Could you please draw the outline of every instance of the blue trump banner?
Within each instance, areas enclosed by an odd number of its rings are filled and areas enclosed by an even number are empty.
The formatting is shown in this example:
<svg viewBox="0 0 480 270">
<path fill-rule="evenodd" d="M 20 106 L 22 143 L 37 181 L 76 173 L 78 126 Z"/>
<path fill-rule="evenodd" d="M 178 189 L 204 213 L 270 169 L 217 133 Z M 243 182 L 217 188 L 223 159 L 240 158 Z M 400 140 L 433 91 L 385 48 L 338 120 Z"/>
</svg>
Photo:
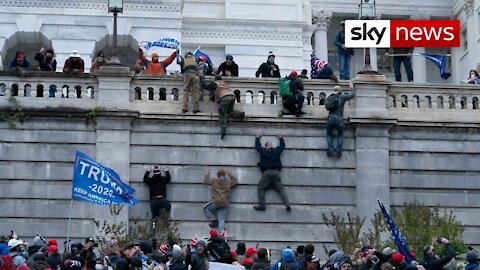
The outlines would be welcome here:
<svg viewBox="0 0 480 270">
<path fill-rule="evenodd" d="M 162 39 L 161 39 L 154 41 L 141 42 L 142 48 L 145 51 L 147 51 L 154 47 L 164 48 L 171 49 L 177 49 L 180 47 L 180 43 L 177 39 L 173 38 L 164 38 Z"/>
<path fill-rule="evenodd" d="M 77 150 L 75 158 L 72 191 L 72 199 L 74 200 L 85 201 L 105 205 L 117 204 L 126 205 L 133 205 L 139 201 L 131 195 L 136 191 L 126 184 L 122 182 L 120 176 L 114 171 L 109 168 L 102 165 L 85 154 Z"/>
</svg>

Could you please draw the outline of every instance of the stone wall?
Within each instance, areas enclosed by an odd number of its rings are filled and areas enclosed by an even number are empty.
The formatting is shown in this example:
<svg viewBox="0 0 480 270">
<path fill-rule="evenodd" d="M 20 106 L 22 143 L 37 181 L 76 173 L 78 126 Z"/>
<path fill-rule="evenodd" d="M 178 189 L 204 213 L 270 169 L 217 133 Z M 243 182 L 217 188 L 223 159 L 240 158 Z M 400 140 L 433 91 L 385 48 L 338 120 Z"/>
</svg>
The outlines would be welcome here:
<svg viewBox="0 0 480 270">
<path fill-rule="evenodd" d="M 479 206 L 476 177 L 479 173 L 476 162 L 478 158 L 478 89 L 466 86 L 395 84 L 366 77 L 356 79 L 357 97 L 346 108 L 347 115 L 343 155 L 341 159 L 327 158 L 326 153 L 325 125 L 327 113 L 317 97 L 328 96 L 333 85 L 324 81 L 307 81 L 305 92 L 314 95 L 312 105 L 306 105 L 307 115 L 301 118 L 276 116 L 281 104 L 257 103 L 259 92 L 275 91 L 275 80 L 234 78 L 227 82 L 241 94 L 238 108 L 247 111 L 245 122 L 231 121 L 226 139 L 220 140 L 216 105 L 204 98 L 201 114 L 179 114 L 181 100 L 170 99 L 158 101 L 158 89 L 165 88 L 168 94 L 173 88 L 181 89 L 181 81 L 177 78 L 156 79 L 138 78 L 101 71 L 96 76 L 80 79 L 65 77 L 14 77 L 3 74 L 0 79 L 10 96 L 11 84 L 30 84 L 35 90 L 35 81 L 47 84 L 70 82 L 73 86 L 83 80 L 94 89 L 94 99 L 82 92 L 82 98 L 57 98 L 23 97 L 23 91 L 17 98 L 30 116 L 29 120 L 13 129 L 0 122 L 0 226 L 4 235 L 12 228 L 23 238 L 29 241 L 38 232 L 47 237 L 64 239 L 66 235 L 73 160 L 77 148 L 115 170 L 136 189 L 140 203 L 124 211 L 117 221 L 136 220 L 147 223 L 149 215 L 148 191 L 142 180 L 145 169 L 157 163 L 171 168 L 172 182 L 168 188 L 168 197 L 172 202 L 172 219 L 179 222 L 180 235 L 186 243 L 190 238 L 207 234 L 209 225 L 201 209 L 210 197 L 209 187 L 202 183 L 203 169 L 208 165 L 214 174 L 220 168 L 232 168 L 240 183 L 234 190 L 226 226 L 234 241 L 243 240 L 249 245 L 269 246 L 277 250 L 288 245 L 314 243 L 322 254 L 321 243 L 333 248 L 333 232 L 323 224 L 322 214 L 333 212 L 345 215 L 349 213 L 369 217 L 377 210 L 376 198 L 395 208 L 415 201 L 453 211 L 466 226 L 465 242 L 480 245 L 480 223 L 473 217 Z M 256 185 L 262 175 L 256 166 L 259 157 L 253 147 L 256 131 L 264 131 L 262 141 L 271 140 L 276 144 L 275 133 L 282 132 L 288 145 L 282 157 L 283 164 L 282 177 L 292 204 L 292 212 L 287 212 L 277 194 L 271 190 L 267 195 L 268 207 L 267 212 L 256 212 L 252 207 L 257 202 Z M 77 240 L 96 233 L 92 218 L 110 219 L 105 207 L 75 201 L 72 216 L 72 235 Z M 453 107 L 432 105 L 423 102 L 426 96 L 438 96 L 453 97 Z M 142 100 L 134 100 L 134 88 L 140 87 L 145 91 L 150 84 L 156 100 L 148 100 L 148 92 L 142 93 Z M 105 109 L 88 122 L 84 115 L 100 105 Z M 0 112 L 12 109 L 6 97 L 0 97 Z M 390 107 L 388 97 L 397 97 Z M 400 100 L 405 96 L 405 107 Z"/>
</svg>

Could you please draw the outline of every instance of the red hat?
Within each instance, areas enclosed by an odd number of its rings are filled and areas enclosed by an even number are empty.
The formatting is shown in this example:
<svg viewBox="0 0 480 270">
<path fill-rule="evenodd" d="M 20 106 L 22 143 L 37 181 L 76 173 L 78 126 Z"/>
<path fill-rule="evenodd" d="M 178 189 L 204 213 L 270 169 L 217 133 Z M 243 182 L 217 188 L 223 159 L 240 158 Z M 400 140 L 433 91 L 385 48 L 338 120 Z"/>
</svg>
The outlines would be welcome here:
<svg viewBox="0 0 480 270">
<path fill-rule="evenodd" d="M 57 245 L 50 245 L 48 248 L 48 252 L 58 252 L 58 248 Z"/>
<path fill-rule="evenodd" d="M 245 255 L 246 257 L 250 257 L 255 254 L 257 254 L 258 250 L 257 250 L 253 248 L 248 248 L 246 251 Z"/>
<path fill-rule="evenodd" d="M 24 53 L 20 52 L 19 51 L 16 55 L 16 58 L 23 58 L 24 57 Z"/>
<path fill-rule="evenodd" d="M 191 242 L 191 246 L 194 247 L 196 246 L 197 242 L 197 240 L 196 239 L 192 239 Z"/>
<path fill-rule="evenodd" d="M 58 246 L 58 244 L 56 240 L 54 239 L 50 239 L 48 242 L 48 246 L 54 245 Z"/>
<path fill-rule="evenodd" d="M 417 255 L 413 252 L 410 252 L 411 255 L 414 260 L 416 260 Z"/>
<path fill-rule="evenodd" d="M 212 229 L 210 231 L 210 236 L 213 237 L 218 237 L 218 232 L 216 230 Z"/>
<path fill-rule="evenodd" d="M 297 77 L 298 75 L 296 71 L 292 71 L 290 74 L 290 77 Z"/>
<path fill-rule="evenodd" d="M 236 259 L 237 259 L 238 256 L 236 252 L 232 250 L 230 252 L 233 258 Z"/>
<path fill-rule="evenodd" d="M 396 253 L 392 256 L 392 261 L 395 265 L 396 264 L 403 262 L 405 258 L 401 253 L 398 252 Z"/>
</svg>

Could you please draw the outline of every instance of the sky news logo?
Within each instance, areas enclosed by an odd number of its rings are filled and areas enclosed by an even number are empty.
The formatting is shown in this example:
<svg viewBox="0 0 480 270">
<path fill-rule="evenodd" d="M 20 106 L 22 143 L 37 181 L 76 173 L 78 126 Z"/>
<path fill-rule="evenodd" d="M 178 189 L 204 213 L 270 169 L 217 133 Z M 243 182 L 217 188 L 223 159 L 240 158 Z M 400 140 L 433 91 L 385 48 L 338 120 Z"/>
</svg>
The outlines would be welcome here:
<svg viewBox="0 0 480 270">
<path fill-rule="evenodd" d="M 453 47 L 460 47 L 460 20 L 345 20 L 345 46 L 348 48 L 394 48 L 417 47 L 442 48 Z"/>
</svg>

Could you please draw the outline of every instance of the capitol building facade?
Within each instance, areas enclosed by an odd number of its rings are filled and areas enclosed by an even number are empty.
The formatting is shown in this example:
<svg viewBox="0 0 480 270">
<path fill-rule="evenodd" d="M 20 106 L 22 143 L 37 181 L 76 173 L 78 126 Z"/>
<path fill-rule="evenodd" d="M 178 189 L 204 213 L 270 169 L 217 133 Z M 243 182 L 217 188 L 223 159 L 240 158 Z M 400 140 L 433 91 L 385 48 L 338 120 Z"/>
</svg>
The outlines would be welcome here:
<svg viewBox="0 0 480 270">
<path fill-rule="evenodd" d="M 252 77 L 260 64 L 265 61 L 270 51 L 274 53 L 282 75 L 310 68 L 310 55 L 313 51 L 320 59 L 328 59 L 338 72 L 335 46 L 333 40 L 342 20 L 358 18 L 359 0 L 146 0 L 124 0 L 124 12 L 118 16 L 118 26 L 120 58 L 125 65 L 132 67 L 138 56 L 138 43 L 168 37 L 177 38 L 182 44 L 182 53 L 200 46 L 205 53 L 209 54 L 216 66 L 223 62 L 227 54 L 231 54 L 240 68 L 240 77 Z M 25 51 L 28 59 L 33 60 L 33 55 L 42 47 L 53 47 L 58 62 L 57 71 L 61 71 L 65 60 L 73 50 L 78 50 L 85 61 L 87 71 L 98 50 L 103 50 L 108 56 L 111 52 L 113 25 L 112 15 L 107 12 L 107 0 L 2 0 L 0 4 L 1 9 L 0 40 L 2 69 L 6 70 L 16 51 Z M 480 39 L 480 0 L 408 0 L 402 1 L 376 0 L 376 17 L 384 19 L 459 19 L 461 23 L 461 47 L 438 49 L 415 48 L 415 53 L 451 54 L 450 65 L 453 76 L 445 83 L 458 83 L 467 78 L 468 70 L 480 68 L 480 55 L 476 53 Z M 422 57 L 413 57 L 414 80 L 419 83 L 442 82 L 437 68 Z M 392 78 L 392 58 L 385 56 L 386 49 L 371 50 L 373 68 Z M 354 74 L 363 68 L 363 49 L 356 49 L 350 73 Z M 167 71 L 172 72 L 180 68 L 172 64 Z M 166 56 L 170 53 L 164 50 L 161 55 Z"/>
</svg>

